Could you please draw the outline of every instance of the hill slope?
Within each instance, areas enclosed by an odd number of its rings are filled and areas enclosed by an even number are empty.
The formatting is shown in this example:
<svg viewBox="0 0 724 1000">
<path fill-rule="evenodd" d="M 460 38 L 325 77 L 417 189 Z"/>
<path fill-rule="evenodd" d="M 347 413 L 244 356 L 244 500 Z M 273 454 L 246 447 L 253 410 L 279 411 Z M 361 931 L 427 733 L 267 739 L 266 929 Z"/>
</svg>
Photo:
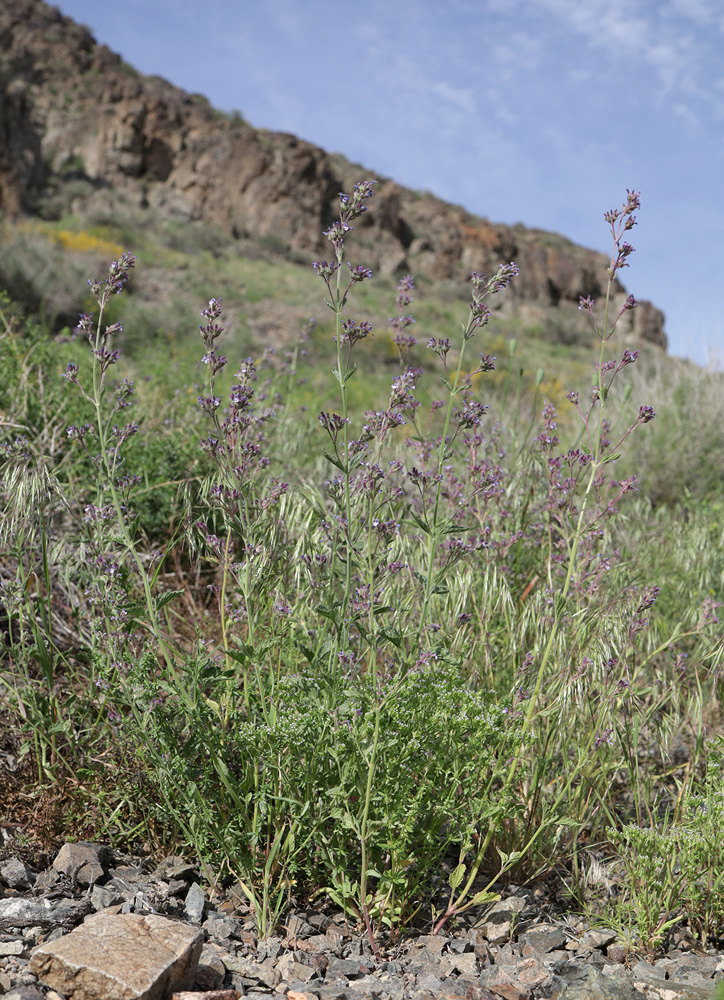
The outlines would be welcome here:
<svg viewBox="0 0 724 1000">
<path fill-rule="evenodd" d="M 258 244 L 309 257 L 326 249 L 321 233 L 335 213 L 338 193 L 370 173 L 291 135 L 254 129 L 238 117 L 217 113 L 201 95 L 190 95 L 160 78 L 141 76 L 87 31 L 41 0 L 5 0 L 0 8 L 0 210 L 9 221 L 35 216 L 53 222 L 68 216 L 144 219 L 210 226 L 238 248 Z M 526 323 L 554 322 L 572 331 L 589 326 L 577 310 L 580 295 L 598 297 L 605 283 L 606 258 L 553 233 L 492 223 L 427 194 L 420 194 L 381 177 L 378 192 L 357 236 L 359 258 L 383 275 L 394 276 L 410 271 L 434 284 L 462 281 L 472 271 L 492 272 L 500 262 L 514 259 L 522 270 L 508 302 Z M 626 317 L 629 336 L 666 348 L 663 313 L 646 301 Z M 0 245 L 0 281 L 35 307 L 30 280 L 20 280 Z M 618 286 L 621 303 L 626 291 Z"/>
</svg>

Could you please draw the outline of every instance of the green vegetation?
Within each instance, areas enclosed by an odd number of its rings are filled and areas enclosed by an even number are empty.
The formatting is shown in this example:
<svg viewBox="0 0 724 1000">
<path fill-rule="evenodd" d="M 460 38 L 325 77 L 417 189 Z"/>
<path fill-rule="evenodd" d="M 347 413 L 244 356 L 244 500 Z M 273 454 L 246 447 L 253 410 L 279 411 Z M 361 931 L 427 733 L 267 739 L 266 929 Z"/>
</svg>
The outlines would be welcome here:
<svg viewBox="0 0 724 1000">
<path fill-rule="evenodd" d="M 51 256 L 57 287 L 87 313 L 55 339 L 4 297 L 0 303 L 0 411 L 2 415 L 0 555 L 1 711 L 9 735 L 34 768 L 36 801 L 61 802 L 48 835 L 62 833 L 199 854 L 209 878 L 241 881 L 261 933 L 270 933 L 290 899 L 328 895 L 366 928 L 374 949 L 379 931 L 423 923 L 437 931 L 496 898 L 502 882 L 556 873 L 572 905 L 626 931 L 634 946 L 655 949 L 685 920 L 703 943 L 724 933 L 720 719 L 722 644 L 717 615 L 724 583 L 719 376 L 629 350 L 601 305 L 588 345 L 558 334 L 541 344 L 539 330 L 490 309 L 517 275 L 513 264 L 472 280 L 472 304 L 452 285 L 438 298 L 345 264 L 345 223 L 363 212 L 372 187 L 360 184 L 329 231 L 331 264 L 316 265 L 321 281 L 270 246 L 244 256 L 199 226 L 138 233 L 138 259 L 122 253 L 85 302 L 77 266 L 128 234 L 105 220 L 56 219 L 29 230 L 6 225 L 2 237 L 17 249 L 15 281 L 45 301 L 31 250 Z M 638 197 L 610 216 L 614 244 L 610 280 L 622 265 Z M 136 268 L 155 292 L 135 292 Z"/>
</svg>

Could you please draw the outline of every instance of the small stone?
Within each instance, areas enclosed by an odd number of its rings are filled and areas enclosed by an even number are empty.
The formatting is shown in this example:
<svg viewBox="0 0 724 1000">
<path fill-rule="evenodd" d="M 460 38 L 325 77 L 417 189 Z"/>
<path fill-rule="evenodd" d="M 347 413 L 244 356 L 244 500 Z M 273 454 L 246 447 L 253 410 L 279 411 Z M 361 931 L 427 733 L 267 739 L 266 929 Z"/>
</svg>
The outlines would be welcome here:
<svg viewBox="0 0 724 1000">
<path fill-rule="evenodd" d="M 617 936 L 615 932 L 611 930 L 602 930 L 592 929 L 585 932 L 579 940 L 579 947 L 586 947 L 598 949 L 603 949 L 614 942 Z"/>
<path fill-rule="evenodd" d="M 81 842 L 64 844 L 53 862 L 53 868 L 66 875 L 73 878 L 81 885 L 91 885 L 105 876 L 105 866 L 111 862 L 112 855 L 109 849 L 104 846 L 82 841 Z"/>
<path fill-rule="evenodd" d="M 242 995 L 235 989 L 216 989 L 202 992 L 192 991 L 184 991 L 176 992 L 171 995 L 170 1000 L 238 1000 Z"/>
<path fill-rule="evenodd" d="M 279 973 L 282 981 L 290 982 L 294 980 L 305 984 L 316 974 L 314 969 L 295 960 L 293 954 L 289 953 L 281 958 L 277 964 L 277 970 Z"/>
<path fill-rule="evenodd" d="M 115 1000 L 163 1000 L 171 991 L 188 988 L 192 984 L 202 946 L 202 933 L 198 930 L 157 915 L 144 916 L 112 914 L 106 910 L 89 917 L 82 926 L 58 941 L 41 945 L 34 951 L 29 968 L 46 985 L 57 990 L 70 1000 L 77 994 L 79 998 L 111 997 Z"/>
<path fill-rule="evenodd" d="M 0 900 L 0 926 L 19 927 L 28 927 L 36 925 L 53 926 L 60 924 L 76 924 L 92 909 L 89 899 L 77 900 L 65 897 L 55 900 L 45 898 L 35 899 L 27 899 L 20 897 Z"/>
<path fill-rule="evenodd" d="M 469 974 L 477 972 L 477 958 L 473 952 L 469 952 L 462 954 L 449 954 L 442 957 L 439 962 L 439 975 L 444 978 L 449 976 L 454 972 L 458 972 L 462 974 Z"/>
<path fill-rule="evenodd" d="M 192 923 L 198 925 L 202 922 L 206 901 L 204 893 L 200 885 L 196 882 L 191 884 L 184 901 L 184 914 L 187 920 Z"/>
<path fill-rule="evenodd" d="M 61 873 L 53 868 L 47 870 L 38 874 L 35 880 L 35 889 L 45 892 L 49 890 L 55 886 L 61 877 Z"/>
<path fill-rule="evenodd" d="M 460 954 L 466 952 L 471 946 L 470 941 L 463 938 L 456 938 L 450 941 L 449 945 L 450 951 Z"/>
<path fill-rule="evenodd" d="M 203 922 L 203 928 L 209 936 L 214 938 L 217 942 L 228 942 L 232 937 L 236 937 L 238 926 L 233 920 L 216 916 L 210 916 Z"/>
<path fill-rule="evenodd" d="M 45 996 L 37 987 L 30 985 L 20 985 L 14 987 L 4 995 L 4 1000 L 45 1000 Z"/>
<path fill-rule="evenodd" d="M 442 981 L 433 974 L 429 974 L 418 978 L 416 983 L 418 990 L 423 990 L 431 993 L 435 996 L 438 996 L 442 989 Z"/>
<path fill-rule="evenodd" d="M 537 954 L 542 954 L 565 947 L 567 940 L 566 934 L 562 930 L 546 925 L 533 928 L 518 937 L 522 948 L 522 955 L 527 956 Z"/>
<path fill-rule="evenodd" d="M 27 865 L 20 859 L 16 857 L 11 857 L 0 865 L 0 877 L 10 888 L 19 889 L 26 889 L 31 887 L 35 881 L 35 875 Z"/>
<path fill-rule="evenodd" d="M 355 960 L 343 959 L 335 957 L 331 957 L 328 964 L 327 971 L 327 978 L 331 978 L 341 976 L 348 978 L 359 975 L 360 971 L 360 962 Z"/>
<path fill-rule="evenodd" d="M 607 957 L 614 962 L 622 964 L 626 962 L 628 952 L 625 946 L 618 942 L 614 942 L 607 947 L 606 952 Z"/>
<path fill-rule="evenodd" d="M 194 984 L 200 988 L 206 990 L 218 989 L 223 981 L 226 974 L 226 968 L 223 962 L 223 956 L 226 952 L 216 944 L 208 943 L 203 946 L 200 956 Z"/>
<path fill-rule="evenodd" d="M 12 941 L 0 941 L 0 956 L 18 956 L 22 955 L 26 947 L 25 943 L 21 940 L 16 940 Z"/>
<path fill-rule="evenodd" d="M 94 885 L 91 894 L 91 903 L 95 912 L 123 902 L 124 898 L 122 894 L 116 890 L 96 885 Z"/>
<path fill-rule="evenodd" d="M 441 935 L 422 935 L 414 942 L 415 948 L 426 948 L 434 955 L 440 955 L 443 949 L 450 939 Z"/>
</svg>

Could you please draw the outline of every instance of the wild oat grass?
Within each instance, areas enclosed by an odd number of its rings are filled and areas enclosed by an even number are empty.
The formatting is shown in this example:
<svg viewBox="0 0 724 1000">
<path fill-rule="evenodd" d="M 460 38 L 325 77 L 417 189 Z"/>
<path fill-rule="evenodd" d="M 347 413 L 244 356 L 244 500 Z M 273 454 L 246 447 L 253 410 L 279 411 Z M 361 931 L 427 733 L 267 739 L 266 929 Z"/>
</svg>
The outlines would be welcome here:
<svg viewBox="0 0 724 1000">
<path fill-rule="evenodd" d="M 316 262 L 326 318 L 258 359 L 230 355 L 221 300 L 213 297 L 202 311 L 200 365 L 192 372 L 172 337 L 161 338 L 125 368 L 119 302 L 137 265 L 126 252 L 90 287 L 96 305 L 78 320 L 76 337 L 58 345 L 2 303 L 0 402 L 8 435 L 2 448 L 2 523 L 0 575 L 6 646 L 1 672 L 4 697 L 43 783 L 73 785 L 66 817 L 87 810 L 77 832 L 127 843 L 142 839 L 198 854 L 210 878 L 239 880 L 262 933 L 270 933 L 290 899 L 326 894 L 364 925 L 375 950 L 379 931 L 424 922 L 437 932 L 495 898 L 504 880 L 557 872 L 573 907 L 591 907 L 653 948 L 683 919 L 704 941 L 722 931 L 720 910 L 705 890 L 721 882 L 721 844 L 713 821 L 720 747 L 706 738 L 717 717 L 722 646 L 716 613 L 722 591 L 720 494 L 710 471 L 706 489 L 657 493 L 657 451 L 650 439 L 672 399 L 681 428 L 696 426 L 687 388 L 664 392 L 655 409 L 635 378 L 639 352 L 617 341 L 617 317 L 589 299 L 593 375 L 566 390 L 555 374 L 521 364 L 516 341 L 495 334 L 490 304 L 517 276 L 512 262 L 490 276 L 472 275 L 472 300 L 448 332 L 413 321 L 419 292 L 411 275 L 388 289 L 392 330 L 382 369 L 368 345 L 384 335 L 356 310 L 375 280 L 365 264 L 347 263 L 347 243 L 375 188 L 365 181 L 340 200 L 340 216 L 327 232 L 331 259 Z M 609 287 L 630 256 L 638 195 L 630 191 L 622 209 L 606 214 L 613 241 Z M 638 891 L 600 900 L 591 890 L 591 865 L 624 868 Z M 704 443 L 684 479 L 695 483 L 712 454 Z M 677 843 L 676 866 L 655 861 L 664 843 Z M 280 261 L 279 295 L 295 294 Z M 652 484 L 650 496 L 635 497 L 636 477 Z M 111 761 L 116 781 L 98 779 Z"/>
</svg>

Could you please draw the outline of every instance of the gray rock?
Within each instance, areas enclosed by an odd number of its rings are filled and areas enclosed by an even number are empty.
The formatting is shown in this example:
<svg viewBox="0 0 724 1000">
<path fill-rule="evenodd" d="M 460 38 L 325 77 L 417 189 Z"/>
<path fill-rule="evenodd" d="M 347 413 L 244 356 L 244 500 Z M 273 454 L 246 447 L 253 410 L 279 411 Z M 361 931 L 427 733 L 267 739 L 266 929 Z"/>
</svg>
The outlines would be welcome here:
<svg viewBox="0 0 724 1000">
<path fill-rule="evenodd" d="M 588 947 L 595 949 L 604 949 L 609 945 L 616 941 L 617 935 L 614 931 L 606 929 L 589 929 L 580 938 L 578 947 L 581 949 Z"/>
<path fill-rule="evenodd" d="M 81 921 L 92 909 L 89 898 L 77 900 L 65 897 L 55 900 L 45 898 L 31 899 L 19 897 L 0 900 L 0 927 L 29 927 L 34 925 L 49 926 L 60 925 L 73 926 Z"/>
<path fill-rule="evenodd" d="M 51 868 L 46 871 L 40 873 L 36 876 L 35 883 L 35 890 L 44 892 L 53 888 L 61 878 L 61 874 L 53 868 Z"/>
<path fill-rule="evenodd" d="M 115 889 L 94 885 L 91 894 L 91 904 L 94 910 L 97 911 L 122 903 L 125 897 Z"/>
<path fill-rule="evenodd" d="M 415 940 L 413 944 L 415 948 L 425 948 L 434 955 L 440 955 L 445 946 L 449 941 L 448 937 L 441 935 L 423 935 Z"/>
<path fill-rule="evenodd" d="M 206 901 L 204 893 L 199 884 L 196 882 L 191 884 L 184 901 L 184 915 L 187 920 L 194 924 L 198 925 L 202 923 Z"/>
<path fill-rule="evenodd" d="M 509 939 L 519 915 L 526 908 L 526 899 L 521 896 L 511 896 L 495 903 L 475 926 L 481 930 L 484 935 L 491 944 L 501 944 Z"/>
<path fill-rule="evenodd" d="M 232 938 L 238 937 L 238 926 L 236 922 L 229 918 L 214 916 L 210 916 L 203 922 L 203 928 L 209 936 L 214 938 L 218 942 L 227 942 Z"/>
<path fill-rule="evenodd" d="M 45 997 L 41 990 L 34 986 L 30 985 L 22 985 L 13 988 L 4 995 L 4 1000 L 45 1000 Z"/>
<path fill-rule="evenodd" d="M 30 888 L 33 884 L 35 880 L 35 875 L 27 865 L 20 859 L 16 857 L 12 857 L 4 861 L 0 866 L 0 876 L 7 886 L 16 889 L 23 889 Z"/>
<path fill-rule="evenodd" d="M 633 978 L 656 984 L 665 981 L 667 975 L 665 969 L 658 968 L 640 959 L 630 970 Z"/>
<path fill-rule="evenodd" d="M 22 956 L 25 951 L 27 946 L 23 940 L 13 940 L 11 941 L 0 941 L 0 956 Z"/>
<path fill-rule="evenodd" d="M 223 962 L 223 949 L 216 945 L 207 943 L 203 946 L 195 976 L 194 984 L 197 988 L 207 991 L 216 989 L 220 987 L 226 975 L 226 968 Z"/>
<path fill-rule="evenodd" d="M 518 937 L 523 956 L 541 955 L 554 950 L 564 948 L 567 941 L 566 935 L 561 929 L 547 925 L 542 925 L 532 928 Z"/>
<path fill-rule="evenodd" d="M 286 953 L 278 962 L 276 968 L 280 975 L 282 982 L 287 982 L 296 981 L 306 984 L 316 974 L 314 969 L 296 960 L 292 953 Z"/>
<path fill-rule="evenodd" d="M 103 878 L 106 874 L 105 867 L 112 861 L 112 854 L 107 847 L 86 842 L 65 843 L 53 862 L 53 868 L 69 877 L 80 885 L 91 885 Z"/>
<path fill-rule="evenodd" d="M 46 985 L 56 989 L 70 1000 L 76 995 L 81 1000 L 163 1000 L 174 990 L 188 989 L 192 985 L 202 947 L 202 934 L 198 930 L 160 916 L 123 915 L 100 911 L 71 933 L 58 941 L 41 945 L 34 951 L 29 968 Z"/>
<path fill-rule="evenodd" d="M 338 977 L 340 976 L 348 978 L 359 975 L 360 971 L 360 962 L 355 960 L 346 959 L 342 959 L 335 957 L 331 957 L 329 961 L 326 974 L 328 978 Z"/>
<path fill-rule="evenodd" d="M 431 993 L 435 996 L 437 996 L 442 992 L 443 982 L 433 974 L 429 974 L 421 977 L 418 977 L 416 983 L 418 990 L 423 990 Z"/>
<path fill-rule="evenodd" d="M 468 952 L 461 954 L 449 954 L 442 957 L 439 963 L 440 976 L 444 978 L 449 976 L 456 972 L 463 974 L 473 974 L 477 972 L 477 958 L 473 952 Z"/>
<path fill-rule="evenodd" d="M 564 976 L 554 976 L 551 1000 L 646 1000 L 647 994 L 634 986 L 622 966 L 616 965 L 609 968 L 616 970 L 616 974 L 604 974 L 602 970 L 590 965 L 572 967 Z"/>
</svg>

